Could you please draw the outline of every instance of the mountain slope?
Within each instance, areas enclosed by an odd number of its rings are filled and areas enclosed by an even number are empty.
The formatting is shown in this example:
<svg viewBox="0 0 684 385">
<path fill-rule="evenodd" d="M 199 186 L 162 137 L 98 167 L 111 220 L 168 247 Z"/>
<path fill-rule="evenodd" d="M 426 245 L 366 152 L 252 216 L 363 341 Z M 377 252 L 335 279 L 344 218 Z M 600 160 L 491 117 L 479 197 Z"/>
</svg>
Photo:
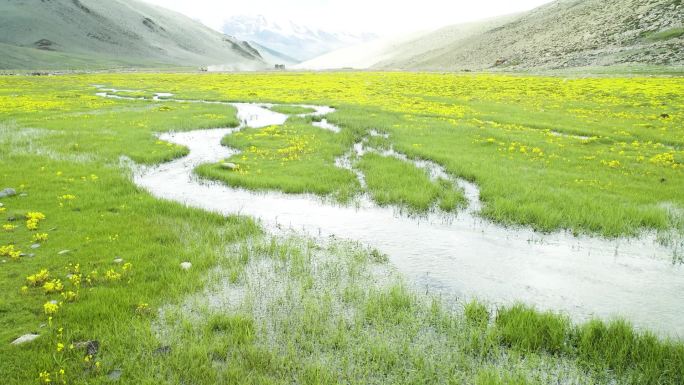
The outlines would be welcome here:
<svg viewBox="0 0 684 385">
<path fill-rule="evenodd" d="M 684 7 L 681 0 L 559 0 L 520 15 L 504 23 L 464 37 L 458 26 L 445 28 L 412 43 L 399 47 L 392 57 L 374 65 L 379 69 L 432 70 L 457 70 L 468 69 L 477 70 L 497 67 L 509 69 L 552 68 L 629 64 L 684 65 Z M 434 47 L 427 52 L 417 51 L 415 47 Z M 442 43 L 435 44 L 435 35 L 443 35 Z"/>
<path fill-rule="evenodd" d="M 372 67 L 381 68 L 387 67 L 392 68 L 398 63 L 407 67 L 426 56 L 434 55 L 436 51 L 449 49 L 460 42 L 513 20 L 517 16 L 506 16 L 470 23 L 460 24 L 433 31 L 412 33 L 412 34 L 378 39 L 362 44 L 337 50 L 302 63 L 294 68 L 317 70 L 343 68 L 364 69 Z"/>
<path fill-rule="evenodd" d="M 268 63 L 273 65 L 280 64 L 289 66 L 294 64 L 299 63 L 299 60 L 282 53 L 260 44 L 256 42 L 250 41 L 249 44 L 258 50 L 264 60 Z"/>
<path fill-rule="evenodd" d="M 393 60 L 398 53 L 398 48 L 404 49 L 405 44 L 417 40 L 421 40 L 425 33 L 416 33 L 406 36 L 402 36 L 383 38 L 352 46 L 339 49 L 322 55 L 295 65 L 293 68 L 307 70 L 346 69 L 365 69 L 373 66 L 385 60 Z"/>
<path fill-rule="evenodd" d="M 337 49 L 362 43 L 374 39 L 376 35 L 368 34 L 360 34 L 340 33 L 305 27 L 291 21 L 277 22 L 270 20 L 263 16 L 235 16 L 226 21 L 223 30 L 226 34 L 233 36 L 239 39 L 256 43 L 294 59 L 298 62 L 305 61 Z"/>
<path fill-rule="evenodd" d="M 0 3 L 0 69 L 72 69 L 91 68 L 173 66 L 201 66 L 220 64 L 235 69 L 253 69 L 264 68 L 265 64 L 257 51 L 247 43 L 216 32 L 203 25 L 180 14 L 135 0 L 5 0 Z"/>
</svg>

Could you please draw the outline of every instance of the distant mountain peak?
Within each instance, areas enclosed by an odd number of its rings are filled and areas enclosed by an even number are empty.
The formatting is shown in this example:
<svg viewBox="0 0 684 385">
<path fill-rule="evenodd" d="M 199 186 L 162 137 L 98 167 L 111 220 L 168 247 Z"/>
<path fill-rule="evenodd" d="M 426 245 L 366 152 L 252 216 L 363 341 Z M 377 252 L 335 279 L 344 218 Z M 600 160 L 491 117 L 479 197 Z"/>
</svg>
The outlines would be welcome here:
<svg viewBox="0 0 684 385">
<path fill-rule="evenodd" d="M 369 33 L 354 33 L 326 30 L 316 27 L 304 25 L 292 20 L 282 19 L 272 19 L 260 14 L 255 15 L 237 15 L 226 20 L 223 29 L 225 33 L 238 39 L 253 42 L 260 46 L 269 48 L 301 62 L 337 49 L 362 43 L 374 39 L 376 35 Z"/>
</svg>

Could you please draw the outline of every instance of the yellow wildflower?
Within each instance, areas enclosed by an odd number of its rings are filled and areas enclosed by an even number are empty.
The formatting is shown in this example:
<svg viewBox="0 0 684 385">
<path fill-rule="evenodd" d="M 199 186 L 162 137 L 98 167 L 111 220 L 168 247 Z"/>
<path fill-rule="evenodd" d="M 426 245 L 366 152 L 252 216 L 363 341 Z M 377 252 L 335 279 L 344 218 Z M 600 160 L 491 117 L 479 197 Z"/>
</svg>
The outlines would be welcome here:
<svg viewBox="0 0 684 385">
<path fill-rule="evenodd" d="M 0 256 L 4 257 L 8 257 L 14 260 L 19 259 L 21 256 L 22 252 L 19 250 L 15 249 L 14 245 L 8 245 L 4 246 L 0 246 Z"/>
<path fill-rule="evenodd" d="M 44 283 L 43 287 L 42 287 L 45 293 L 46 294 L 50 294 L 55 293 L 62 292 L 64 288 L 62 282 L 58 279 L 54 279 L 52 280 Z"/>
<path fill-rule="evenodd" d="M 77 298 L 78 294 L 76 292 L 70 291 L 68 291 L 61 294 L 65 301 L 68 302 L 75 302 Z"/>
<path fill-rule="evenodd" d="M 26 226 L 28 230 L 37 230 L 38 228 L 38 224 L 39 224 L 38 220 L 32 219 L 30 219 L 26 221 Z"/>
<path fill-rule="evenodd" d="M 46 219 L 46 217 L 43 213 L 39 212 L 28 212 L 25 217 L 27 218 L 25 219 L 31 219 L 39 221 Z"/>
<path fill-rule="evenodd" d="M 46 269 L 42 269 L 42 270 L 35 274 L 31 275 L 26 278 L 27 283 L 31 286 L 36 287 L 41 286 L 46 282 L 47 282 L 50 276 L 50 272 Z"/>
<path fill-rule="evenodd" d="M 49 236 L 47 233 L 38 233 L 33 235 L 33 241 L 36 242 L 46 242 Z"/>
<path fill-rule="evenodd" d="M 121 279 L 121 274 L 117 272 L 113 269 L 109 269 L 111 270 L 106 271 L 105 275 L 105 279 L 109 280 L 110 281 L 116 281 Z"/>
<path fill-rule="evenodd" d="M 71 274 L 69 277 L 70 282 L 76 287 L 80 287 L 82 281 L 81 278 L 81 274 Z"/>
<path fill-rule="evenodd" d="M 45 314 L 50 316 L 55 314 L 57 313 L 59 309 L 59 305 L 55 303 L 51 302 L 46 302 L 43 306 L 44 312 Z"/>
<path fill-rule="evenodd" d="M 141 315 L 147 313 L 149 310 L 149 305 L 150 304 L 141 302 L 136 307 L 135 313 Z"/>
<path fill-rule="evenodd" d="M 39 373 L 39 380 L 42 384 L 43 383 L 47 384 L 52 382 L 50 373 L 46 371 L 43 371 Z"/>
</svg>

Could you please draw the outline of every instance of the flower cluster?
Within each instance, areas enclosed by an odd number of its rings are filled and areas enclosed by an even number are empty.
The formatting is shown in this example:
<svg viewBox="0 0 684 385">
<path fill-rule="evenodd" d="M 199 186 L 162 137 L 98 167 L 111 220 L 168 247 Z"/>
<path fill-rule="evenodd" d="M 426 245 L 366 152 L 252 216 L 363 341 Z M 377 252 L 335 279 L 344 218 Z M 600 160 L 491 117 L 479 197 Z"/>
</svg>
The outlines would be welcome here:
<svg viewBox="0 0 684 385">
<path fill-rule="evenodd" d="M 14 245 L 10 244 L 5 246 L 0 246 L 0 256 L 4 257 L 8 257 L 14 260 L 16 260 L 20 258 L 22 254 L 22 252 L 21 251 L 16 249 Z"/>
<path fill-rule="evenodd" d="M 40 222 L 41 221 L 46 219 L 46 217 L 43 213 L 39 212 L 30 212 L 26 214 L 26 225 L 27 229 L 32 230 L 37 230 Z"/>
</svg>

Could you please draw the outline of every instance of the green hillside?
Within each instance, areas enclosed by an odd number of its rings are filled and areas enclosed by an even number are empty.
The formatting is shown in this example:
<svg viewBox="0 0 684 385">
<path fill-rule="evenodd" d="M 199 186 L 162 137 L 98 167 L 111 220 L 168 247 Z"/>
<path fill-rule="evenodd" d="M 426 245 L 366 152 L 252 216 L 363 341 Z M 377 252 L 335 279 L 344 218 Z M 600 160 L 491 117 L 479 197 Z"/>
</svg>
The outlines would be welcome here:
<svg viewBox="0 0 684 385">
<path fill-rule="evenodd" d="M 217 65 L 236 70 L 259 69 L 267 66 L 258 51 L 245 42 L 226 36 L 180 14 L 135 0 L 14 0 L 0 2 L 0 69 L 91 69 L 125 67 L 202 66 Z"/>
</svg>

